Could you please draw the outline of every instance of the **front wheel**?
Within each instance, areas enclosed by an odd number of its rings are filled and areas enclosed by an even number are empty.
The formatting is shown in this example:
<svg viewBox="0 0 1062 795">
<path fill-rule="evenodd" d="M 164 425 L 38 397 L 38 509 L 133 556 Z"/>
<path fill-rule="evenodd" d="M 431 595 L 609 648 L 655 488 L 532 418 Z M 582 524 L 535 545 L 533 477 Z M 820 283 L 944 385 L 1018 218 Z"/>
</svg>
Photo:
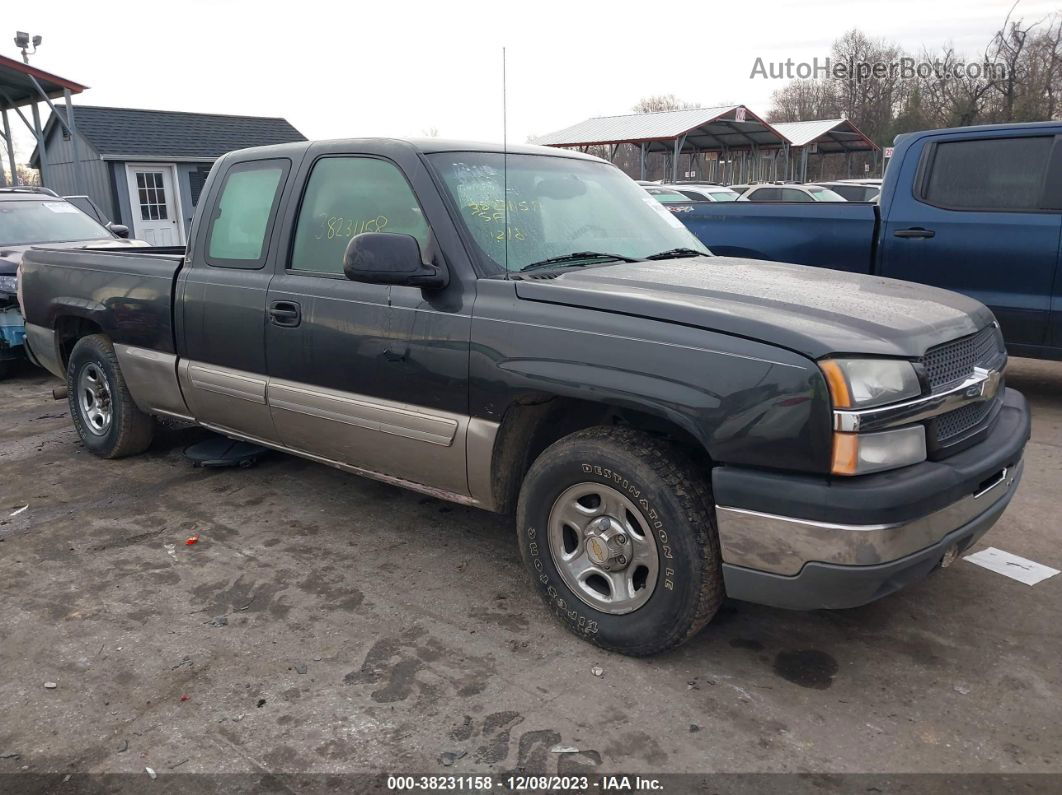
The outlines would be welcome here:
<svg viewBox="0 0 1062 795">
<path fill-rule="evenodd" d="M 71 417 L 82 441 L 91 452 L 103 458 L 118 458 L 137 454 L 149 448 L 153 436 L 154 422 L 150 416 L 140 411 L 129 392 L 121 372 L 113 346 L 106 336 L 97 334 L 84 337 L 77 342 L 70 356 L 66 376 Z"/>
<path fill-rule="evenodd" d="M 712 618 L 724 598 L 718 542 L 706 472 L 700 472 L 680 449 L 662 440 L 632 429 L 600 427 L 577 432 L 555 443 L 539 456 L 525 478 L 517 508 L 520 551 L 540 594 L 555 615 L 574 633 L 604 648 L 636 656 L 655 654 L 679 645 L 691 637 Z"/>
</svg>

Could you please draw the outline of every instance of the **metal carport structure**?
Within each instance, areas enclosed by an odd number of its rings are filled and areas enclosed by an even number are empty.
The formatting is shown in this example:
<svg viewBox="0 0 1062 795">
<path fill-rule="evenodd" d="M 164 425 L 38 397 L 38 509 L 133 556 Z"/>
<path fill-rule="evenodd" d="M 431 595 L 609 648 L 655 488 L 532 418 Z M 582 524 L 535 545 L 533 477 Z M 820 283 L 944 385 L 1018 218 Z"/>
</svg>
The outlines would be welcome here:
<svg viewBox="0 0 1062 795">
<path fill-rule="evenodd" d="M 0 54 L 0 117 L 3 127 L 1 136 L 5 145 L 11 184 L 17 183 L 17 173 L 14 153 L 14 146 L 8 111 L 13 110 L 33 135 L 40 151 L 44 151 L 43 132 L 38 104 L 42 100 L 57 117 L 76 146 L 76 126 L 70 96 L 85 91 L 86 86 L 44 71 Z M 64 98 L 67 115 L 57 114 L 52 99 Z M 80 160 L 75 156 L 75 177 L 81 194 Z M 41 157 L 41 184 L 47 185 L 45 158 Z M 21 109 L 30 105 L 32 121 L 26 117 Z M 0 185 L 4 184 L 3 168 L 0 163 Z"/>
<path fill-rule="evenodd" d="M 611 161 L 622 143 L 638 146 L 640 175 L 645 178 L 647 156 L 652 153 L 663 153 L 665 157 L 665 171 L 670 171 L 672 181 L 677 181 L 680 156 L 689 155 L 690 171 L 695 170 L 698 158 L 706 160 L 709 153 L 715 153 L 715 158 L 723 162 L 733 162 L 731 154 L 748 155 L 755 163 L 762 150 L 788 149 L 788 141 L 769 124 L 742 104 L 591 118 L 569 127 L 537 138 L 534 143 L 549 146 L 587 150 L 591 147 L 606 147 Z"/>
<path fill-rule="evenodd" d="M 772 127 L 787 139 L 791 152 L 799 151 L 800 161 L 799 178 L 802 183 L 807 180 L 807 160 L 809 153 L 824 155 L 831 154 L 845 154 L 847 169 L 850 173 L 850 155 L 854 152 L 877 152 L 879 147 L 846 118 L 776 123 Z"/>
</svg>

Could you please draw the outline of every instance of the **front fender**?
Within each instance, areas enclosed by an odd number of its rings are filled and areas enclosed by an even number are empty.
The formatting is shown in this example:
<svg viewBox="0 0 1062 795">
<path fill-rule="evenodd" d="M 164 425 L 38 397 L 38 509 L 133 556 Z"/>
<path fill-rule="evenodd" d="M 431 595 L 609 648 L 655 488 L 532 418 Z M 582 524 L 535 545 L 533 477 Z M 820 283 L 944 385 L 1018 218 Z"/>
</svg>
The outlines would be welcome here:
<svg viewBox="0 0 1062 795">
<path fill-rule="evenodd" d="M 536 301 L 495 301 L 490 293 L 481 289 L 473 320 L 470 365 L 470 411 L 472 416 L 500 422 L 509 406 L 544 396 L 564 397 L 636 410 L 672 422 L 699 442 L 714 462 L 820 473 L 828 471 L 831 434 L 829 400 L 824 380 L 814 362 L 797 353 L 753 341 L 671 323 Z"/>
</svg>

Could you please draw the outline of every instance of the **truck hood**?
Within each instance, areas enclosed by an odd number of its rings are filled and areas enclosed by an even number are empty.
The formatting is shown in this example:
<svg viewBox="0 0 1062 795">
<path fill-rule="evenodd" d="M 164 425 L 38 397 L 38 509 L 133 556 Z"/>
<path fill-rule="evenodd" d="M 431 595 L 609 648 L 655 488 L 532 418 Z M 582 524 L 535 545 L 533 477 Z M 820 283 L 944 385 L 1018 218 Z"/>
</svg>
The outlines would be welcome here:
<svg viewBox="0 0 1062 795">
<path fill-rule="evenodd" d="M 722 332 L 781 346 L 815 359 L 830 354 L 862 354 L 917 358 L 935 345 L 976 332 L 994 321 L 989 309 L 977 301 L 954 292 L 898 280 L 781 263 L 725 257 L 700 257 L 685 259 L 617 264 L 563 272 L 555 276 L 546 273 L 515 283 L 519 298 L 655 319 Z"/>
<path fill-rule="evenodd" d="M 141 247 L 149 245 L 145 241 L 113 238 L 105 238 L 97 240 L 64 242 L 58 243 L 40 243 L 13 245 L 0 244 L 0 275 L 15 273 L 25 251 L 36 246 L 52 248 L 117 247 Z"/>
</svg>

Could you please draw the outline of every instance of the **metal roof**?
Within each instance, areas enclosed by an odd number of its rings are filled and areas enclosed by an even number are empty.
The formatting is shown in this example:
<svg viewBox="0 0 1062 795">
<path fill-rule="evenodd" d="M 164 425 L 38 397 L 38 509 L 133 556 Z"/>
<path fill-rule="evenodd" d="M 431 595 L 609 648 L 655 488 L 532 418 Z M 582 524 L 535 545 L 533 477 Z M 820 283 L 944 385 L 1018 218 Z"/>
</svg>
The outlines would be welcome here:
<svg viewBox="0 0 1062 795">
<path fill-rule="evenodd" d="M 76 95 L 88 87 L 25 64 L 15 59 L 0 55 L 0 109 L 10 109 L 42 100 L 33 82 L 34 78 L 50 99 L 62 97 L 65 89 Z"/>
<path fill-rule="evenodd" d="M 671 151 L 671 142 L 685 136 L 682 151 L 718 150 L 724 148 L 747 148 L 754 144 L 767 147 L 783 145 L 784 140 L 771 126 L 742 105 L 722 106 L 591 118 L 569 127 L 537 138 L 533 143 L 551 146 L 584 146 L 626 143 L 647 143 L 649 151 Z"/>
<path fill-rule="evenodd" d="M 307 140 L 302 134 L 283 118 L 257 117 L 75 105 L 74 116 L 79 136 L 89 142 L 104 160 L 169 159 L 211 161 L 232 150 L 244 148 Z M 53 116 L 46 124 L 45 140 L 56 122 Z M 30 164 L 36 167 L 38 153 L 34 149 Z M 66 112 L 60 107 L 58 113 Z"/>
<path fill-rule="evenodd" d="M 864 151 L 875 150 L 880 148 L 847 119 L 827 119 L 806 121 L 774 123 L 773 127 L 789 141 L 792 146 L 801 147 L 815 142 L 818 150 L 824 153 L 834 153 L 852 151 Z"/>
</svg>

